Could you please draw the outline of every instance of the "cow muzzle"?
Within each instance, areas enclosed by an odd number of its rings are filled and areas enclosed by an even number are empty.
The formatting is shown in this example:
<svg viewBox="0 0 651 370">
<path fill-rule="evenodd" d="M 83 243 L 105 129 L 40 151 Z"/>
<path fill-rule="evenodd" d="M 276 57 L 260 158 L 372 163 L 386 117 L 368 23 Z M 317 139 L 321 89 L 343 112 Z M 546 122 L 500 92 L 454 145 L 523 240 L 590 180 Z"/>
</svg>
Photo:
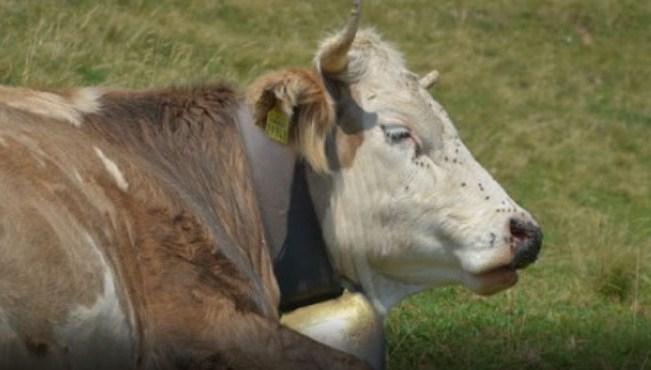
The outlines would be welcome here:
<svg viewBox="0 0 651 370">
<path fill-rule="evenodd" d="M 525 267 L 536 261 L 541 248 L 543 236 L 540 227 L 531 221 L 525 221 L 514 218 L 510 220 L 510 230 L 512 238 L 512 248 L 514 253 L 514 257 L 510 267 L 514 269 L 520 269 Z"/>
<path fill-rule="evenodd" d="M 518 280 L 518 276 L 516 270 L 524 268 L 536 261 L 541 248 L 543 236 L 540 227 L 530 219 L 524 219 L 514 218 L 509 220 L 510 244 L 511 250 L 509 254 L 511 257 L 509 262 L 473 275 L 470 281 L 469 288 L 479 294 L 484 295 L 490 295 L 508 288 L 516 284 Z"/>
</svg>

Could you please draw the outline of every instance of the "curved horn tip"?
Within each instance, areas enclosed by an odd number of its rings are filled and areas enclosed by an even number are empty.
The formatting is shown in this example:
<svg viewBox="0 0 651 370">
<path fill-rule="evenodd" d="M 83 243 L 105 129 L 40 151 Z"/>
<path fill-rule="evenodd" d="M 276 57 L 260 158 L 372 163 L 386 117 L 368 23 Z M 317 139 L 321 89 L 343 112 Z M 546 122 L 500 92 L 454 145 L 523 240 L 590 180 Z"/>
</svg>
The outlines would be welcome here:
<svg viewBox="0 0 651 370">
<path fill-rule="evenodd" d="M 436 70 L 434 70 L 423 76 L 419 81 L 419 83 L 423 88 L 428 89 L 432 87 L 437 81 L 439 77 L 440 73 Z"/>
<path fill-rule="evenodd" d="M 348 62 L 347 55 L 355 38 L 358 28 L 360 16 L 361 0 L 354 0 L 349 19 L 344 28 L 332 42 L 328 44 L 325 51 L 320 57 L 320 62 L 321 70 L 327 74 L 336 74 L 342 72 L 346 67 Z"/>
<path fill-rule="evenodd" d="M 361 7 L 361 0 L 353 0 L 353 8 L 351 12 L 352 15 L 357 16 L 359 15 Z"/>
<path fill-rule="evenodd" d="M 361 12 L 361 0 L 354 0 L 353 2 L 353 6 L 350 13 L 350 19 L 347 25 L 347 27 L 349 32 L 356 32 L 357 30 Z"/>
</svg>

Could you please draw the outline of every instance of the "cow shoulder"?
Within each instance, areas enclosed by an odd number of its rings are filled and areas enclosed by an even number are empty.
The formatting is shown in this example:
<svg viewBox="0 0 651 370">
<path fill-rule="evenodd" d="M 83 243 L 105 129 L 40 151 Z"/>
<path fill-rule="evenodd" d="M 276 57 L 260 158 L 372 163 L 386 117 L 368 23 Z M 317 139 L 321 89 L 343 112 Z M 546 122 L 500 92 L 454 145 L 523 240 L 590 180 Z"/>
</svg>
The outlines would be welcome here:
<svg viewBox="0 0 651 370">
<path fill-rule="evenodd" d="M 278 298 L 278 292 L 271 268 L 271 260 L 263 238 L 263 232 L 248 165 L 238 127 L 248 117 L 241 96 L 225 83 L 187 88 L 174 88 L 142 92 L 117 91 L 105 93 L 101 99 L 102 111 L 85 116 L 84 127 L 93 137 L 99 137 L 109 147 L 124 148 L 119 155 L 129 155 L 128 162 L 137 163 L 138 174 L 130 170 L 124 180 L 130 184 L 130 190 L 120 196 L 139 199 L 125 204 L 140 204 L 132 213 L 147 209 L 142 227 L 154 226 L 165 230 L 141 233 L 153 237 L 149 244 L 163 246 L 175 256 L 193 256 L 190 260 L 199 267 L 205 268 L 208 276 L 223 283 L 221 287 L 242 306 L 274 316 Z"/>
</svg>

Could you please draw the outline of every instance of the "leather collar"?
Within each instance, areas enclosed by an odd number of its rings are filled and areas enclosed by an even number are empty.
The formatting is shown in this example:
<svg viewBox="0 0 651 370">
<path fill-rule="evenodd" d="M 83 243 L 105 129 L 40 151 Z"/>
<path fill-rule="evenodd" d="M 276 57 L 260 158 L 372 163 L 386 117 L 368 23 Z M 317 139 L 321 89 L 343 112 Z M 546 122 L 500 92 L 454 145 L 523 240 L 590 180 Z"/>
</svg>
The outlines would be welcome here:
<svg viewBox="0 0 651 370">
<path fill-rule="evenodd" d="M 311 304 L 339 296 L 342 292 L 342 287 L 333 270 L 328 257 L 320 226 L 309 191 L 306 176 L 309 167 L 302 161 L 297 159 L 293 150 L 270 139 L 249 120 L 243 120 L 239 127 L 243 140 L 265 231 L 265 235 L 274 263 L 274 271 L 281 293 L 280 311 L 284 312 L 302 306 Z"/>
</svg>

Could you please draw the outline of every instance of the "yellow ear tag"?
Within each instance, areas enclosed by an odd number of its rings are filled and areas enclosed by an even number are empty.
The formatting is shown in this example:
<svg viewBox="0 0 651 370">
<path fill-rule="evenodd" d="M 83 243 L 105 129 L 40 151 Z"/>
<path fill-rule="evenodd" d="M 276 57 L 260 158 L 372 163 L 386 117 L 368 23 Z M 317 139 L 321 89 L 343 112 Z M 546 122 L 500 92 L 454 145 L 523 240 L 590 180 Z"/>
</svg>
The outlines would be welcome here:
<svg viewBox="0 0 651 370">
<path fill-rule="evenodd" d="M 284 144 L 288 144 L 289 134 L 289 117 L 286 115 L 279 109 L 276 107 L 267 113 L 267 117 L 265 131 L 266 135 L 270 138 L 280 143 Z"/>
</svg>

